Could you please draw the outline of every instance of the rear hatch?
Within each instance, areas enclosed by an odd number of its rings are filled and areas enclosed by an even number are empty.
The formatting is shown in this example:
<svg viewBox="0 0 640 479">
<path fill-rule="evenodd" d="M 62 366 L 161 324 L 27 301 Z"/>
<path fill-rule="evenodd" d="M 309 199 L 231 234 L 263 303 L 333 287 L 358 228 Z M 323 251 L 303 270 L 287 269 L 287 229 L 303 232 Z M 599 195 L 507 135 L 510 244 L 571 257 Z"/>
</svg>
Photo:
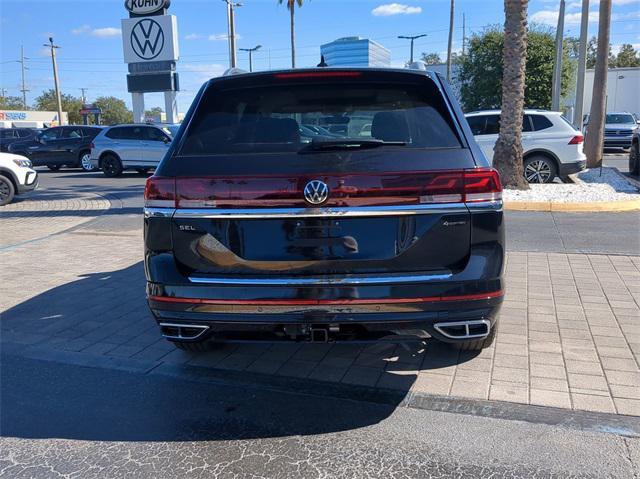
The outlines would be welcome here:
<svg viewBox="0 0 640 479">
<path fill-rule="evenodd" d="M 247 75 L 213 82 L 204 90 L 174 150 L 147 184 L 147 206 L 176 206 L 172 222 L 173 254 L 180 269 L 187 275 L 218 276 L 385 274 L 424 271 L 452 271 L 464 268 L 468 258 L 471 238 L 470 212 L 465 202 L 495 199 L 500 186 L 494 171 L 478 169 L 436 82 L 426 75 L 407 72 L 326 71 Z"/>
</svg>

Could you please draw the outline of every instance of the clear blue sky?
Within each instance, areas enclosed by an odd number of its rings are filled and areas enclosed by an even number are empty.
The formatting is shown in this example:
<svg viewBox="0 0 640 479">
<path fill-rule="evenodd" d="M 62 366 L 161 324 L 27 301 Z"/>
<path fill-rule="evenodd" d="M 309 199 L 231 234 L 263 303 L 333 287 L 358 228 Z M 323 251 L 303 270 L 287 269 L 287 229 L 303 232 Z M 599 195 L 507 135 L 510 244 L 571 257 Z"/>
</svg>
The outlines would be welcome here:
<svg viewBox="0 0 640 479">
<path fill-rule="evenodd" d="M 43 90 L 53 87 L 50 57 L 43 44 L 51 34 L 61 48 L 58 53 L 62 92 L 79 96 L 81 87 L 88 88 L 88 100 L 103 95 L 114 95 L 130 102 L 130 96 L 126 91 L 126 67 L 123 61 L 119 20 L 128 16 L 122 0 L 0 0 L 0 88 L 6 88 L 8 95 L 20 95 L 20 66 L 17 62 L 23 44 L 28 61 L 27 81 L 29 102 Z M 446 50 L 449 10 L 449 0 L 306 0 L 297 15 L 298 66 L 313 66 L 319 62 L 319 45 L 343 36 L 360 35 L 377 41 L 391 50 L 393 65 L 400 65 L 408 58 L 409 48 L 405 41 L 397 39 L 397 35 L 427 33 L 428 37 L 416 41 L 416 52 L 437 52 L 444 56 Z M 178 65 L 182 89 L 178 97 L 179 111 L 186 111 L 195 93 L 204 80 L 223 71 L 228 64 L 226 33 L 226 8 L 222 0 L 173 0 L 169 11 L 178 17 L 181 60 Z M 255 69 L 287 67 L 289 63 L 289 17 L 284 5 L 278 5 L 277 0 L 243 0 L 236 17 L 238 47 L 264 46 L 254 57 Z M 503 2 L 499 0 L 456 0 L 455 50 L 462 46 L 462 13 L 466 13 L 467 34 L 482 30 L 485 26 L 503 23 Z M 631 43 L 640 49 L 640 0 L 613 0 L 612 44 Z M 559 0 L 531 0 L 529 7 L 530 21 L 555 25 Z M 567 0 L 566 34 L 578 36 L 581 0 Z M 591 0 L 590 36 L 597 31 L 597 0 Z M 164 106 L 161 94 L 149 94 L 146 106 Z M 247 67 L 247 54 L 239 51 L 239 67 Z"/>
</svg>

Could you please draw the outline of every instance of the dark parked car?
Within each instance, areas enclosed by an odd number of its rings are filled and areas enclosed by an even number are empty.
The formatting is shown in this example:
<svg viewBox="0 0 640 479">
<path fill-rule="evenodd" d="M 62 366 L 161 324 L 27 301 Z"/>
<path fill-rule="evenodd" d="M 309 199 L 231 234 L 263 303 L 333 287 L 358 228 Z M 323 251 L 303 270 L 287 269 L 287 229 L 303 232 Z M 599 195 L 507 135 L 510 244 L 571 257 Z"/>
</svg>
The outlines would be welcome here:
<svg viewBox="0 0 640 479">
<path fill-rule="evenodd" d="M 57 170 L 64 166 L 78 168 L 82 168 L 86 171 L 91 171 L 90 154 L 90 145 L 93 139 L 102 129 L 101 127 L 83 126 L 63 126 L 46 129 L 33 138 L 28 140 L 15 142 L 9 146 L 9 152 L 25 156 L 31 160 L 34 166 L 46 166 L 53 170 Z"/>
<path fill-rule="evenodd" d="M 214 341 L 260 338 L 321 342 L 355 338 L 376 339 L 391 332 L 408 334 L 423 330 L 435 338 L 471 351 L 489 346 L 495 337 L 497 313 L 503 298 L 504 231 L 500 180 L 475 142 L 461 109 L 442 76 L 421 71 L 362 69 L 313 69 L 223 76 L 209 81 L 199 92 L 181 128 L 145 190 L 145 266 L 148 301 L 164 336 L 182 349 L 203 350 Z M 331 123 L 333 117 L 344 136 L 319 136 L 306 143 L 300 140 L 299 124 Z M 364 138 L 362 125 L 371 123 L 370 136 Z"/>
<path fill-rule="evenodd" d="M 636 176 L 640 176 L 640 129 L 636 129 L 633 136 L 632 141 L 632 145 L 630 149 L 629 156 L 629 170 L 631 175 Z"/>
<path fill-rule="evenodd" d="M 15 142 L 19 141 L 23 141 L 34 138 L 38 134 L 42 131 L 41 129 L 31 128 L 21 128 L 8 128 L 0 129 L 0 152 L 7 152 L 9 145 Z"/>
</svg>

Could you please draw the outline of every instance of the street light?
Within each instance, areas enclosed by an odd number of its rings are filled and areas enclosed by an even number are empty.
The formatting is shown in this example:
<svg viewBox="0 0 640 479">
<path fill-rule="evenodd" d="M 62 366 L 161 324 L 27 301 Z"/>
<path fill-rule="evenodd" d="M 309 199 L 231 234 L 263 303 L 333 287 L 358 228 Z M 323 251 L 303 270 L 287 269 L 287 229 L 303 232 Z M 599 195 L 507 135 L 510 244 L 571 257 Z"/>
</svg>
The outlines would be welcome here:
<svg viewBox="0 0 640 479">
<path fill-rule="evenodd" d="M 242 3 L 238 2 L 234 2 L 231 0 L 222 0 L 227 6 L 228 37 L 229 41 L 229 49 L 230 67 L 235 69 L 236 65 L 236 48 L 234 8 L 242 6 Z"/>
<path fill-rule="evenodd" d="M 258 50 L 263 46 L 259 45 L 258 45 L 252 48 L 240 48 L 239 50 L 248 52 L 249 54 L 249 69 L 251 73 L 253 70 L 252 56 L 253 52 L 254 52 Z"/>
<path fill-rule="evenodd" d="M 409 36 L 398 36 L 399 39 L 406 39 L 410 40 L 410 47 L 411 51 L 410 56 L 410 63 L 413 63 L 414 44 L 414 40 L 415 40 L 422 37 L 426 37 L 428 35 L 424 34 L 419 34 L 421 35 Z"/>
</svg>

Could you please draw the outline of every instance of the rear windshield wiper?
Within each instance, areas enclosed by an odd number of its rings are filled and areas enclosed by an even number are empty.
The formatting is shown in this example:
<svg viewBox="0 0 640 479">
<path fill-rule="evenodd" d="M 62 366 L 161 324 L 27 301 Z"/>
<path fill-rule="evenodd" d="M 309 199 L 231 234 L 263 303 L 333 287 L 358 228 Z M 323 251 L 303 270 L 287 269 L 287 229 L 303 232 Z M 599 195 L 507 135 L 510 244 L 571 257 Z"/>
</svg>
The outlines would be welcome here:
<svg viewBox="0 0 640 479">
<path fill-rule="evenodd" d="M 313 139 L 307 146 L 299 152 L 323 150 L 342 149 L 359 149 L 372 148 L 384 146 L 402 146 L 406 145 L 406 142 L 398 141 L 386 141 L 375 139 L 335 139 L 325 140 Z"/>
</svg>

